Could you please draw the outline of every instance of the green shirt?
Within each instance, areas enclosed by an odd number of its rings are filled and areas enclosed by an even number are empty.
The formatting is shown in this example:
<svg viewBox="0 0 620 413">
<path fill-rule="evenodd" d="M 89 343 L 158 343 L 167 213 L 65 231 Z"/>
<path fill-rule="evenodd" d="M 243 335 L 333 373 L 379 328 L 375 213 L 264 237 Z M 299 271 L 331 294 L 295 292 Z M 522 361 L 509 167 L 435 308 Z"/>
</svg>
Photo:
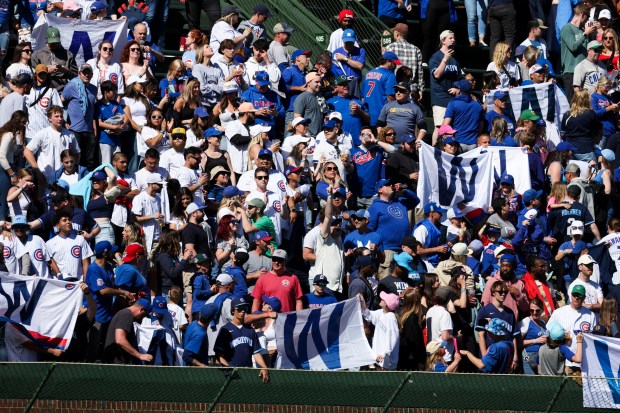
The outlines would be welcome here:
<svg viewBox="0 0 620 413">
<path fill-rule="evenodd" d="M 575 66 L 585 58 L 587 54 L 587 44 L 588 40 L 583 31 L 571 23 L 567 23 L 561 30 L 561 67 L 562 73 L 574 73 Z M 569 85 L 565 87 L 571 87 Z"/>
<path fill-rule="evenodd" d="M 274 246 L 274 250 L 278 248 L 278 246 L 275 240 L 276 240 L 275 226 L 274 225 L 270 218 L 266 216 L 263 216 L 256 221 L 250 220 L 253 225 L 258 228 L 259 231 L 266 231 L 272 239 L 269 244 Z M 271 257 L 271 250 L 268 249 L 265 254 L 266 256 Z"/>
</svg>

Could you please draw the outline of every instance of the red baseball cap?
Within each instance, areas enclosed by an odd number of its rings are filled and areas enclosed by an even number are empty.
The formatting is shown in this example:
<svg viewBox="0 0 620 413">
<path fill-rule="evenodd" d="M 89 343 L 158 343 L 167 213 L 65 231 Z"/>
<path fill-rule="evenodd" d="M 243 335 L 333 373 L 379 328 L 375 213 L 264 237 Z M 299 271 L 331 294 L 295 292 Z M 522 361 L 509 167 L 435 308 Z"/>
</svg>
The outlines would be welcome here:
<svg viewBox="0 0 620 413">
<path fill-rule="evenodd" d="M 339 13 L 338 22 L 341 23 L 343 19 L 348 18 L 355 18 L 355 15 L 353 11 L 349 9 L 344 9 Z"/>
<path fill-rule="evenodd" d="M 133 243 L 128 246 L 127 247 L 125 251 L 125 255 L 123 258 L 123 262 L 126 263 L 130 262 L 136 259 L 138 255 L 143 254 L 145 251 L 141 244 L 135 243 Z"/>
</svg>

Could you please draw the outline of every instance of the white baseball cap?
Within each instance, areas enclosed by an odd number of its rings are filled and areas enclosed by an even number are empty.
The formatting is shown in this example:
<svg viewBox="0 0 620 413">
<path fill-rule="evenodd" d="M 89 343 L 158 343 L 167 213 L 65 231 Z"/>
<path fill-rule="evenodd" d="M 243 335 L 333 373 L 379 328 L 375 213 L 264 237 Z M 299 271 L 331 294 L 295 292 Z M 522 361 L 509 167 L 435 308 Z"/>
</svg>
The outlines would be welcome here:
<svg viewBox="0 0 620 413">
<path fill-rule="evenodd" d="M 584 265 L 593 264 L 591 263 L 597 264 L 597 263 L 593 258 L 593 257 L 587 254 L 581 256 L 578 261 L 578 265 Z"/>
</svg>

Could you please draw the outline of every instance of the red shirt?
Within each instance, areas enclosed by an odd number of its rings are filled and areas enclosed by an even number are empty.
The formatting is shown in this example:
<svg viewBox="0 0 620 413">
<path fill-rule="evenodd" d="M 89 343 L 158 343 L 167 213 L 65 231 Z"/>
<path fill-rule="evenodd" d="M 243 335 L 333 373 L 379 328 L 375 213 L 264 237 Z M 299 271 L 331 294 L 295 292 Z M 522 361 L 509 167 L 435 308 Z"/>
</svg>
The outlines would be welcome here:
<svg viewBox="0 0 620 413">
<path fill-rule="evenodd" d="M 296 300 L 300 299 L 303 295 L 298 278 L 290 273 L 285 273 L 278 275 L 273 272 L 270 272 L 263 275 L 258 279 L 251 295 L 257 300 L 262 301 L 262 296 L 275 296 L 281 301 L 282 307 L 281 312 L 288 312 L 296 310 Z"/>
</svg>

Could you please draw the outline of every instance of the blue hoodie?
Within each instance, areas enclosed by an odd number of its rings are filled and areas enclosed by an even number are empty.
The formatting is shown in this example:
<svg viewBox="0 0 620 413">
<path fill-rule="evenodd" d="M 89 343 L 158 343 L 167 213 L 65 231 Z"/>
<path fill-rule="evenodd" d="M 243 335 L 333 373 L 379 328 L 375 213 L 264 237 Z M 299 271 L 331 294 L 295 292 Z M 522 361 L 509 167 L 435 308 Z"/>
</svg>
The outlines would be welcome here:
<svg viewBox="0 0 620 413">
<path fill-rule="evenodd" d="M 481 121 L 484 117 L 484 112 L 482 106 L 477 102 L 472 99 L 470 95 L 457 95 L 449 102 L 446 111 L 445 118 L 452 118 L 452 127 L 458 131 L 455 135 L 456 140 L 461 144 L 467 144 L 469 145 L 476 144 Z"/>
<path fill-rule="evenodd" d="M 402 239 L 410 234 L 410 226 L 408 216 L 408 211 L 413 209 L 418 205 L 420 201 L 416 194 L 410 190 L 404 190 L 401 197 L 386 201 L 376 198 L 373 202 L 368 210 L 370 214 L 370 219 L 368 225 L 369 230 L 377 232 L 382 237 L 384 249 L 386 250 L 401 251 Z"/>
<path fill-rule="evenodd" d="M 261 124 L 273 127 L 269 133 L 269 136 L 273 138 L 276 136 L 275 129 L 276 119 L 279 118 L 284 119 L 285 111 L 278 94 L 272 90 L 268 90 L 264 94 L 259 91 L 256 86 L 252 86 L 240 95 L 243 101 L 252 103 L 256 110 L 265 108 L 268 109 L 274 105 L 277 112 L 277 116 L 256 116 L 255 120 L 256 124 Z"/>
<path fill-rule="evenodd" d="M 232 276 L 235 281 L 233 292 L 233 298 L 240 298 L 244 297 L 248 294 L 248 290 L 246 280 L 246 273 L 242 267 L 236 266 L 232 266 L 227 267 L 224 271 Z"/>
</svg>

